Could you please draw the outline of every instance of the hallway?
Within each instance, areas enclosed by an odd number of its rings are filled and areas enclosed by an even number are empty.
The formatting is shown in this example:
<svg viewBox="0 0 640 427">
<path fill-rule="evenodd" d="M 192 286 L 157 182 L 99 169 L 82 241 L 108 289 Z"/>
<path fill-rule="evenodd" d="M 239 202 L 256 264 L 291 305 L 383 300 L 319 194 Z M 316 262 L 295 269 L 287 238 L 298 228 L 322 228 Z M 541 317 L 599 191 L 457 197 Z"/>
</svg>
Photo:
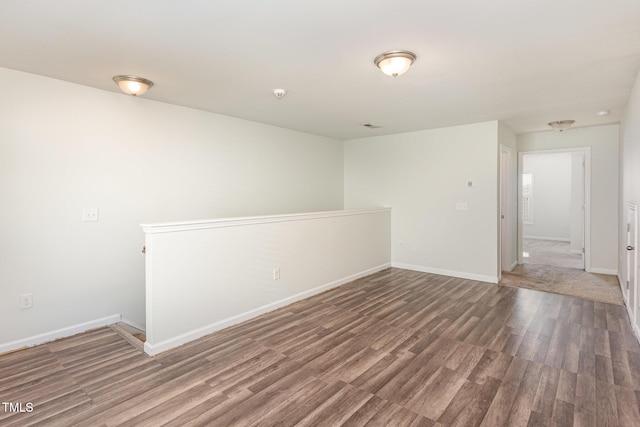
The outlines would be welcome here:
<svg viewBox="0 0 640 427">
<path fill-rule="evenodd" d="M 567 268 L 584 269 L 582 255 L 570 252 L 570 242 L 533 239 L 524 238 L 523 241 L 523 260 L 525 264 L 532 264 L 547 265 Z"/>
</svg>

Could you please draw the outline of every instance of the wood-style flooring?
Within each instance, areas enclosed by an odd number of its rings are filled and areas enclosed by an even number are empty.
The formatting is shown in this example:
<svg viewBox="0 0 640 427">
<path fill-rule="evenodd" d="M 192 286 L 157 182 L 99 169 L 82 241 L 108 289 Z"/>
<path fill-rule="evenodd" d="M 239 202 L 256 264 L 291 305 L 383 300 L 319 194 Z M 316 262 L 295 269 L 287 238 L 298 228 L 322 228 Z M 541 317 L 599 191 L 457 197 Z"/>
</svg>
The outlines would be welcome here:
<svg viewBox="0 0 640 427">
<path fill-rule="evenodd" d="M 144 355 L 108 327 L 0 357 L 0 399 L 4 402 L 31 402 L 34 410 L 23 413 L 7 412 L 0 406 L 0 425 L 7 426 L 45 425 L 50 426 L 188 426 L 192 425 L 237 426 L 335 426 L 339 425 L 414 426 L 453 425 L 476 426 L 602 426 L 609 425 L 640 426 L 640 347 L 632 332 L 623 306 L 593 302 L 565 296 L 397 269 L 386 270 L 232 327 L 152 358 Z"/>
</svg>

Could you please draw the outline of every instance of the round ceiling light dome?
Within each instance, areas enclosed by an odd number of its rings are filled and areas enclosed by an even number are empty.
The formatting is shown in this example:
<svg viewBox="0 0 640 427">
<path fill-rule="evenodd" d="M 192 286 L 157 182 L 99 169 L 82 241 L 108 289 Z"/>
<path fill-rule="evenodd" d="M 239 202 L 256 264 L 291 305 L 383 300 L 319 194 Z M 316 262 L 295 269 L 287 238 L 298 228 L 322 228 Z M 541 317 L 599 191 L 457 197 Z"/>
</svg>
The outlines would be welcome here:
<svg viewBox="0 0 640 427">
<path fill-rule="evenodd" d="M 554 130 L 561 132 L 565 131 L 575 123 L 575 120 L 564 120 L 560 121 L 553 121 L 548 123 L 548 127 L 549 126 Z"/>
<path fill-rule="evenodd" d="M 417 58 L 413 52 L 407 51 L 391 51 L 378 55 L 374 60 L 375 65 L 385 74 L 394 77 L 404 74 L 410 67 Z"/>
<path fill-rule="evenodd" d="M 146 91 L 155 84 L 151 81 L 141 77 L 129 75 L 119 75 L 113 77 L 114 83 L 115 81 L 123 92 L 130 95 L 135 96 L 143 95 Z"/>
</svg>

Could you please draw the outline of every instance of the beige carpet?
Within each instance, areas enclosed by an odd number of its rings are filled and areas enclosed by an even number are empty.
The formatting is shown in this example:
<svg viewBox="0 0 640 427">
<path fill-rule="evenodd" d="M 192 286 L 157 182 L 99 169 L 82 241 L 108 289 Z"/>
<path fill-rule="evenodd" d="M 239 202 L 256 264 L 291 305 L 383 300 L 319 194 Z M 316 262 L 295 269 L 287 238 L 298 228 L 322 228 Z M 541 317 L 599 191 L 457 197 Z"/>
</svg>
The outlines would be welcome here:
<svg viewBox="0 0 640 427">
<path fill-rule="evenodd" d="M 568 268 L 583 269 L 582 254 L 575 254 L 570 251 L 570 243 L 562 241 L 553 241 L 533 239 L 525 239 L 523 241 L 523 262 L 526 264 L 542 264 Z"/>
<path fill-rule="evenodd" d="M 524 264 L 518 266 L 511 272 L 503 272 L 500 284 L 513 287 L 519 287 L 565 295 L 593 301 L 623 305 L 623 300 L 617 277 L 612 275 L 595 274 L 576 269 L 534 264 Z"/>
</svg>

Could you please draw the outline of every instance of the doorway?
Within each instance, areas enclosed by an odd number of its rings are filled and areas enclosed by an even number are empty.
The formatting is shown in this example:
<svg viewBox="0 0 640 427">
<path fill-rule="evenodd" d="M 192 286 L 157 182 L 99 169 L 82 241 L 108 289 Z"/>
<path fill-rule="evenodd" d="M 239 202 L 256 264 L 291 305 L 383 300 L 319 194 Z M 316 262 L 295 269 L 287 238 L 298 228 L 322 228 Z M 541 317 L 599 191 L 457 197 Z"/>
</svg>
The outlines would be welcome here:
<svg viewBox="0 0 640 427">
<path fill-rule="evenodd" d="M 563 150 L 551 150 L 519 153 L 518 242 L 518 263 L 570 268 L 589 271 L 589 188 L 590 150 L 586 148 Z"/>
</svg>

